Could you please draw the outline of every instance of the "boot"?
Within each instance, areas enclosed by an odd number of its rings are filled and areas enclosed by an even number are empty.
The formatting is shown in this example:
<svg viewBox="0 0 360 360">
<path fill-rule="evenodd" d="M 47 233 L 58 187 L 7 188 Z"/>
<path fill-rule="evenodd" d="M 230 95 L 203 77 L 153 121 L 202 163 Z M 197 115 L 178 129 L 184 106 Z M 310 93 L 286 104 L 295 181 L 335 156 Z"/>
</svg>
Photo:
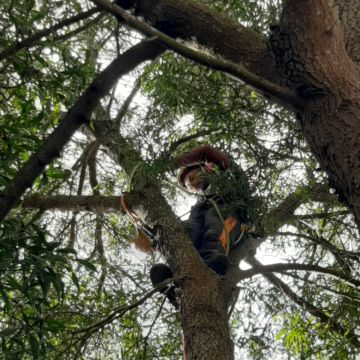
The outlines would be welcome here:
<svg viewBox="0 0 360 360">
<path fill-rule="evenodd" d="M 173 277 L 173 274 L 168 266 L 160 263 L 161 264 L 156 264 L 151 267 L 150 272 L 150 278 L 153 286 L 155 287 L 164 281 L 168 279 Z M 178 308 L 178 303 L 175 290 L 175 286 L 170 284 L 165 287 L 159 290 L 162 294 L 164 294 L 172 305 L 176 308 Z"/>
<path fill-rule="evenodd" d="M 206 265 L 214 271 L 219 275 L 221 276 L 225 276 L 229 267 L 229 261 L 227 256 L 226 255 L 219 252 L 215 252 L 209 259 L 205 261 Z"/>
</svg>

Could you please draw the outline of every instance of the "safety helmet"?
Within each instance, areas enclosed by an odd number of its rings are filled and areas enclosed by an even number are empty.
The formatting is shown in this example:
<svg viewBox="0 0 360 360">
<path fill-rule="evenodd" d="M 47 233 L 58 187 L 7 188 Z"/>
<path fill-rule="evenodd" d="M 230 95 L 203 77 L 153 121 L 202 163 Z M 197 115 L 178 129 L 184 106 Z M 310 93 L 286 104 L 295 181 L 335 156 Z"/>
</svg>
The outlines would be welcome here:
<svg viewBox="0 0 360 360">
<path fill-rule="evenodd" d="M 195 169 L 200 168 L 204 171 L 202 172 L 209 174 L 214 172 L 217 165 L 211 162 L 201 162 L 199 163 L 190 164 L 186 166 L 184 166 L 179 168 L 178 177 L 177 177 L 179 185 L 185 189 L 187 189 L 185 182 L 186 177 L 189 173 L 191 171 Z"/>
</svg>

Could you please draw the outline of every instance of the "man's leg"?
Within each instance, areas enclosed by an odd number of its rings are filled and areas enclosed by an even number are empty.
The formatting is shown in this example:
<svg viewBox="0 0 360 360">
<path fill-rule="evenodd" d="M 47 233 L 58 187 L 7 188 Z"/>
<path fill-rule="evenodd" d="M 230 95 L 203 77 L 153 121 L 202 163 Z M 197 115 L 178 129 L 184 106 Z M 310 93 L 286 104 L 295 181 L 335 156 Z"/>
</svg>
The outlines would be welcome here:
<svg viewBox="0 0 360 360">
<path fill-rule="evenodd" d="M 202 237 L 204 229 L 204 221 L 205 215 L 209 207 L 208 205 L 202 202 L 198 202 L 191 209 L 190 215 L 188 220 L 182 221 L 184 227 L 186 232 L 190 238 L 195 248 L 198 250 L 200 249 L 202 241 Z"/>
<path fill-rule="evenodd" d="M 150 270 L 150 278 L 153 286 L 155 287 L 166 280 L 172 278 L 173 274 L 169 267 L 167 265 L 159 263 L 152 266 Z M 160 289 L 159 288 L 159 292 L 160 292 L 166 296 L 172 305 L 176 308 L 178 308 L 178 304 L 175 292 L 175 288 L 173 284 L 168 284 L 167 286 Z"/>
<path fill-rule="evenodd" d="M 226 274 L 229 264 L 229 262 L 225 249 L 220 242 L 219 237 L 223 229 L 223 223 L 216 210 L 213 206 L 206 213 L 204 219 L 204 234 L 203 232 L 201 247 L 199 251 L 200 256 L 201 256 L 206 264 L 217 273 L 222 276 Z"/>
</svg>

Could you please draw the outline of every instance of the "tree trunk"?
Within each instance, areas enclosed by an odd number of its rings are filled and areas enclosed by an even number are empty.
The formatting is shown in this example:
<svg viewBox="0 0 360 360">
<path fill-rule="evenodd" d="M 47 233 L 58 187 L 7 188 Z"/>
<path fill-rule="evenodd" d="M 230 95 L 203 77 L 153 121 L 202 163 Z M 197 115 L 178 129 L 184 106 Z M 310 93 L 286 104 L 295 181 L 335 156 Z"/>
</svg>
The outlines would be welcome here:
<svg viewBox="0 0 360 360">
<path fill-rule="evenodd" d="M 301 2 L 289 1 L 285 3 L 279 27 L 275 29 L 270 42 L 280 69 L 287 82 L 298 95 L 307 101 L 307 106 L 301 117 L 301 122 L 306 139 L 319 162 L 322 169 L 328 172 L 330 183 L 337 191 L 340 199 L 353 211 L 358 226 L 360 227 L 360 149 L 359 145 L 360 133 L 360 76 L 357 68 L 347 52 L 342 24 L 336 16 L 336 12 L 331 8 L 326 0 L 305 0 Z"/>
<path fill-rule="evenodd" d="M 138 214 L 142 215 L 148 225 L 161 224 L 161 231 L 163 242 L 163 252 L 170 267 L 174 274 L 174 278 L 180 289 L 180 313 L 181 325 L 183 330 L 185 347 L 189 360 L 216 360 L 220 359 L 233 360 L 233 346 L 230 336 L 227 314 L 229 295 L 223 287 L 223 280 L 208 268 L 200 258 L 187 236 L 182 225 L 172 211 L 158 188 L 153 186 L 146 186 L 141 192 L 128 194 L 125 198 L 128 205 Z M 157 204 L 156 208 L 152 204 Z"/>
<path fill-rule="evenodd" d="M 183 330 L 186 350 L 189 360 L 232 360 L 234 356 L 227 316 L 228 303 L 231 295 L 228 287 L 223 286 L 224 280 L 207 268 L 190 241 L 182 225 L 161 193 L 157 179 L 150 178 L 146 172 L 146 166 L 142 163 L 140 155 L 129 145 L 119 132 L 110 127 L 103 121 L 94 121 L 95 134 L 98 141 L 108 148 L 110 155 L 128 174 L 132 174 L 132 184 L 133 192 L 124 194 L 126 204 L 133 211 L 148 225 L 153 227 L 157 225 L 161 225 L 162 251 L 174 275 L 174 280 L 180 290 L 180 313 L 181 325 Z M 141 170 L 145 168 L 145 173 Z"/>
</svg>

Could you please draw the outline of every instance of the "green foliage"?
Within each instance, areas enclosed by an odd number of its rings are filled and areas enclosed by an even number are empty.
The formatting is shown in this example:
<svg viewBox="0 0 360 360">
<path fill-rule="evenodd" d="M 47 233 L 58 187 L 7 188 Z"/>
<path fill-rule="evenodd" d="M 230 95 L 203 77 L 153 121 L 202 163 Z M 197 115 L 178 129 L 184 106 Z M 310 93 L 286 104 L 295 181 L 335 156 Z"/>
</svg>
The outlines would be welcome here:
<svg viewBox="0 0 360 360">
<path fill-rule="evenodd" d="M 27 221 L 14 219 L 6 220 L 1 226 L 0 261 L 1 274 L 0 279 L 0 290 L 2 297 L 3 310 L 1 319 L 2 337 L 1 343 L 3 354 L 6 359 L 18 358 L 16 354 L 31 354 L 33 358 L 45 358 L 47 353 L 53 348 L 48 339 L 53 335 L 58 333 L 64 325 L 48 317 L 54 307 L 54 303 L 63 301 L 65 294 L 65 288 L 64 277 L 73 273 L 68 257 L 59 250 L 60 242 L 50 242 L 46 240 L 46 231 L 43 227 L 38 225 L 38 219 L 31 218 Z"/>
<path fill-rule="evenodd" d="M 288 222 L 258 250 L 258 258 L 273 262 L 288 262 L 331 267 L 355 278 L 359 272 L 359 255 L 358 234 L 351 217 L 326 193 L 315 201 L 309 188 L 326 180 L 304 141 L 300 126 L 292 114 L 269 103 L 246 86 L 220 73 L 195 64 L 167 51 L 163 56 L 141 68 L 141 95 L 132 103 L 120 122 L 120 131 L 130 145 L 141 154 L 148 164 L 138 168 L 130 179 L 102 147 L 93 154 L 86 152 L 93 138 L 86 133 L 76 134 L 58 159 L 48 166 L 26 195 L 116 195 L 151 178 L 158 182 L 172 207 L 181 216 L 188 210 L 190 200 L 174 186 L 176 173 L 168 171 L 171 157 L 206 142 L 225 151 L 244 171 L 236 185 L 225 173 L 212 177 L 211 187 L 227 199 L 229 214 L 235 209 L 245 209 L 243 217 L 255 223 L 294 191 L 302 203 Z M 158 294 L 132 308 L 151 288 L 148 277 L 149 267 L 160 258 L 158 254 L 144 258 L 129 245 L 135 233 L 132 224 L 118 213 L 79 212 L 77 208 L 64 212 L 40 209 L 29 211 L 18 205 L 0 227 L 0 334 L 1 354 L 4 359 L 175 359 L 182 355 L 181 327 L 174 311 Z M 98 72 L 120 52 L 134 45 L 135 35 L 120 25 L 114 32 L 116 22 L 109 18 L 93 23 L 94 17 L 64 28 L 44 37 L 0 62 L 0 192 L 10 183 L 17 172 L 42 143 Z M 345 281 L 312 272 L 285 272 L 275 274 L 299 296 L 325 313 L 344 328 L 343 336 L 328 322 L 322 322 L 297 305 L 262 276 L 242 281 L 238 300 L 230 322 L 238 359 L 354 359 L 358 350 L 351 339 L 351 334 L 359 329 L 359 293 Z M 85 3 L 74 0 L 63 2 L 7 0 L 0 4 L 1 50 L 26 39 L 41 29 L 47 28 L 86 9 Z M 280 7 L 278 1 L 253 0 L 205 1 L 201 2 L 255 30 L 265 34 L 278 15 Z M 121 80 L 116 90 L 102 101 L 101 115 L 112 119 L 118 113 L 136 73 Z M 95 159 L 96 179 L 90 177 L 91 156 Z M 281 208 L 285 217 L 293 210 Z"/>
<path fill-rule="evenodd" d="M 291 314 L 283 314 L 284 328 L 280 330 L 276 336 L 276 339 L 282 341 L 289 352 L 295 356 L 297 356 L 301 359 L 317 359 L 321 360 L 326 359 L 354 359 L 354 353 L 347 345 L 343 338 L 332 333 L 328 324 L 320 323 L 314 318 L 305 318 L 301 313 L 295 313 Z M 322 340 L 322 344 L 317 344 L 315 339 L 317 334 Z"/>
<path fill-rule="evenodd" d="M 226 0 L 228 1 L 221 0 L 211 1 L 205 0 L 201 0 L 201 2 L 214 9 L 222 13 L 225 11 L 227 14 L 240 22 L 244 25 L 253 29 L 256 31 L 265 33 L 269 31 L 269 26 L 276 23 L 279 15 L 279 11 L 281 3 L 279 0 L 262 0 L 258 1 L 254 0 Z"/>
<path fill-rule="evenodd" d="M 224 218 L 236 213 L 243 223 L 251 223 L 255 224 L 256 219 L 260 217 L 259 207 L 260 201 L 254 198 L 253 193 L 254 192 L 251 188 L 246 174 L 238 165 L 233 164 L 231 168 L 224 172 L 217 169 L 215 172 L 209 175 L 203 174 L 206 182 L 209 183 L 209 188 L 207 191 L 209 195 L 214 194 L 211 198 L 214 201 L 220 202 L 222 204 L 221 211 Z"/>
</svg>

